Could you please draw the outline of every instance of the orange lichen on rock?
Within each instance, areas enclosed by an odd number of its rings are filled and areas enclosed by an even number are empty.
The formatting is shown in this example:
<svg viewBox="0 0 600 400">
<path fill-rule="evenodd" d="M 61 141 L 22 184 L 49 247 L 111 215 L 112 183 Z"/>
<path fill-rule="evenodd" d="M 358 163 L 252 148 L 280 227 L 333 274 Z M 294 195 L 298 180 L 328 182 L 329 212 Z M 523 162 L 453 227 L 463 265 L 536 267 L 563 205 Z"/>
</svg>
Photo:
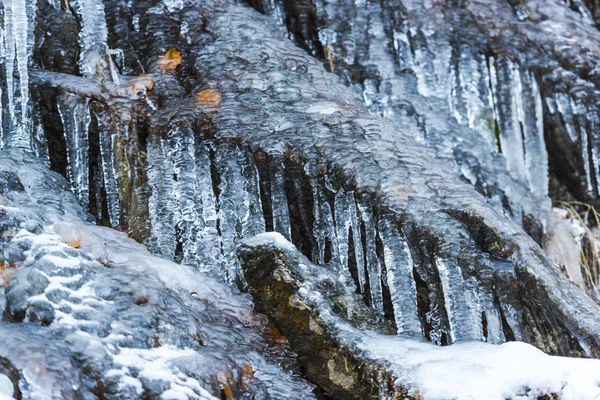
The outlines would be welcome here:
<svg viewBox="0 0 600 400">
<path fill-rule="evenodd" d="M 176 69 L 182 62 L 182 57 L 180 52 L 174 48 L 170 48 L 164 56 L 160 57 L 157 63 L 158 67 L 162 70 L 163 74 L 167 71 Z"/>
<path fill-rule="evenodd" d="M 16 268 L 9 264 L 2 262 L 0 262 L 0 286 L 2 287 L 6 287 L 10 281 L 12 275 L 16 272 Z"/>
<path fill-rule="evenodd" d="M 151 75 L 140 75 L 130 79 L 126 84 L 125 87 L 127 91 L 126 95 L 133 98 L 139 94 L 137 93 L 143 92 L 147 92 L 152 90 L 154 86 L 154 82 Z"/>
<path fill-rule="evenodd" d="M 231 374 L 225 373 L 219 373 L 218 378 L 222 386 L 222 395 L 228 400 L 232 399 L 234 398 L 233 393 L 230 382 L 231 378 Z"/>
<path fill-rule="evenodd" d="M 71 247 L 75 248 L 79 248 L 81 244 L 81 239 L 79 238 L 69 241 L 64 242 Z"/>
<path fill-rule="evenodd" d="M 218 106 L 221 101 L 221 95 L 217 90 L 210 88 L 207 89 L 204 89 L 199 91 L 196 96 L 196 102 L 201 105 L 210 106 Z"/>
<path fill-rule="evenodd" d="M 64 243 L 71 247 L 75 248 L 79 248 L 83 241 L 85 235 L 84 228 L 83 224 L 70 223 L 64 222 L 59 222 L 54 225 L 54 231 L 59 234 Z"/>
<path fill-rule="evenodd" d="M 249 388 L 254 382 L 254 370 L 252 366 L 250 365 L 245 365 L 242 369 L 242 386 L 246 388 Z"/>
</svg>

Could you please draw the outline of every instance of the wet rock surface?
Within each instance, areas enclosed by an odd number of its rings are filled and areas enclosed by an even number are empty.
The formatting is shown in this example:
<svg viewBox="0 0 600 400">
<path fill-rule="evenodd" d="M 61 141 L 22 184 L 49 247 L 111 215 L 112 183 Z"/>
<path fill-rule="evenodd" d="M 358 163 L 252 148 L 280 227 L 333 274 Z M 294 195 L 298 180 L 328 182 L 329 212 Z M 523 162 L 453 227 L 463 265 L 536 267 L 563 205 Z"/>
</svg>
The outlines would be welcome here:
<svg viewBox="0 0 600 400">
<path fill-rule="evenodd" d="M 507 369 L 489 367 L 523 351 L 533 360 L 554 365 L 552 382 L 559 382 L 566 366 L 522 343 L 488 347 L 512 341 L 525 341 L 551 354 L 582 357 L 600 356 L 600 311 L 596 305 L 562 275 L 539 246 L 549 235 L 549 204 L 548 174 L 569 195 L 592 201 L 596 198 L 593 88 L 579 81 L 593 82 L 595 28 L 561 3 L 550 3 L 548 19 L 535 20 L 544 8 L 536 3 L 487 6 L 481 2 L 301 3 L 252 2 L 269 17 L 236 2 L 72 0 L 70 7 L 46 0 L 11 3 L 0 4 L 9 17 L 0 22 L 6 36 L 1 100 L 3 111 L 0 227 L 5 261 L 1 269 L 3 324 L 9 346 L 0 355 L 8 362 L 2 388 L 18 381 L 24 398 L 52 386 L 60 396 L 126 398 L 170 396 L 244 398 L 312 397 L 314 386 L 301 377 L 285 340 L 252 310 L 252 301 L 237 290 L 264 290 L 257 303 L 288 331 L 297 323 L 301 336 L 290 341 L 311 377 L 326 393 L 340 398 L 403 395 L 436 399 L 463 391 L 460 386 L 422 386 L 420 380 L 456 367 L 456 355 L 462 352 L 470 369 L 491 368 L 498 380 Z M 280 263 L 274 254 L 287 254 L 317 276 L 313 295 L 330 296 L 317 316 L 303 307 L 314 298 L 304 297 L 294 268 L 248 276 L 249 268 Z M 274 253 L 235 250 L 244 240 L 273 230 L 297 247 Z M 572 393 L 557 385 L 544 389 L 537 378 L 517 385 L 528 398 Z M 573 153 L 560 177 L 552 145 Z M 572 392 L 597 395 L 590 371 Z M 40 353 L 52 373 L 41 376 L 27 355 Z M 157 259 L 123 233 L 83 223 L 113 226 L 147 246 Z M 32 351 L 14 354 L 26 336 Z M 491 399 L 504 388 L 489 385 L 486 394 Z M 562 33 L 573 19 L 573 37 Z M 343 336 L 318 334 L 342 328 Z M 260 285 L 263 278 L 282 292 Z M 285 25 L 301 48 L 288 40 Z M 16 148 L 32 149 L 25 157 Z M 310 360 L 310 345 L 319 350 Z M 482 388 L 468 387 L 473 397 Z M 434 360 L 420 375 L 429 356 Z M 68 179 L 46 171 L 48 166 Z"/>
</svg>

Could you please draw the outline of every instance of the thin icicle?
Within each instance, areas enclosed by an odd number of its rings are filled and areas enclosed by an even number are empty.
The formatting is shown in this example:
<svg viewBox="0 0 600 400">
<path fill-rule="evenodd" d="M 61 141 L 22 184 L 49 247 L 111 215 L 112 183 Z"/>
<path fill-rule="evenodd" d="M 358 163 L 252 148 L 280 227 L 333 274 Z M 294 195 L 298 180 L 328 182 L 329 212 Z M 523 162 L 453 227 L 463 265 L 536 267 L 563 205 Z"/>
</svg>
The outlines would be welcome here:
<svg viewBox="0 0 600 400">
<path fill-rule="evenodd" d="M 174 208 L 172 196 L 173 186 L 172 170 L 173 170 L 172 164 L 166 155 L 166 147 L 161 138 L 150 138 L 147 145 L 147 159 L 148 165 L 147 172 L 148 180 L 152 193 L 149 199 L 149 215 L 152 228 L 149 243 L 150 247 L 154 253 L 170 260 L 174 260 L 176 245 L 176 233 L 173 212 Z"/>
<path fill-rule="evenodd" d="M 217 200 L 214 192 L 211 168 L 211 159 L 212 145 L 208 142 L 200 143 L 196 146 L 195 162 L 198 212 L 201 217 L 200 221 L 201 222 L 198 241 L 198 266 L 201 271 L 224 280 L 223 256 L 221 252 L 221 239 L 218 228 L 217 207 Z"/>
<path fill-rule="evenodd" d="M 67 169 L 67 173 L 74 193 L 83 206 L 87 207 L 89 200 L 89 187 L 88 130 L 91 119 L 88 105 L 89 99 L 70 93 L 64 93 L 57 97 L 58 110 L 61 117 L 66 145 L 68 162 Z"/>
<path fill-rule="evenodd" d="M 284 172 L 285 168 L 281 159 L 273 159 L 271 165 L 272 175 L 271 190 L 274 231 L 282 234 L 287 240 L 291 240 L 291 225 L 287 200 L 285 192 L 285 176 Z"/>
<path fill-rule="evenodd" d="M 436 256 L 435 261 L 438 270 L 443 292 L 444 299 L 450 327 L 450 342 L 453 343 L 458 341 L 471 340 L 483 340 L 483 336 L 481 314 L 479 303 L 472 279 L 466 281 L 463 278 L 460 266 L 453 260 L 442 259 Z"/>
<path fill-rule="evenodd" d="M 548 156 L 544 140 L 543 109 L 541 97 L 535 76 L 526 70 L 521 73 L 522 101 L 522 114 L 520 118 L 523 135 L 525 154 L 525 170 L 529 187 L 533 194 L 540 199 L 545 199 L 548 194 Z"/>
<path fill-rule="evenodd" d="M 182 263 L 192 265 L 196 264 L 198 243 L 199 217 L 196 202 L 197 196 L 196 191 L 195 146 L 194 133 L 190 127 L 178 127 L 170 130 L 168 136 L 170 147 L 169 157 L 173 163 L 173 173 L 176 178 L 173 184 L 174 221 L 180 236 L 180 240 L 183 253 Z"/>
<path fill-rule="evenodd" d="M 30 149 L 32 145 L 31 136 L 31 107 L 29 93 L 28 64 L 30 53 L 33 47 L 33 28 L 36 6 L 35 1 L 15 0 L 3 0 L 4 24 L 2 35 L 2 53 L 5 69 L 7 97 L 8 120 L 4 122 L 3 136 L 5 147 L 22 147 Z"/>
<path fill-rule="evenodd" d="M 251 237 L 265 232 L 265 223 L 262 208 L 260 193 L 259 173 L 254 160 L 250 152 L 238 149 L 237 150 L 242 174 L 245 180 L 244 189 L 245 202 L 246 206 L 245 210 L 246 212 L 242 217 L 242 237 Z"/>
<path fill-rule="evenodd" d="M 360 213 L 360 217 L 364 226 L 365 241 L 366 269 L 368 273 L 369 283 L 369 288 L 371 295 L 372 307 L 379 315 L 383 315 L 382 269 L 377 254 L 376 244 L 377 236 L 377 228 L 374 219 L 369 197 L 358 202 L 358 209 Z M 364 274 L 365 267 L 362 262 L 356 264 L 359 269 L 359 280 L 366 281 Z M 352 231 L 360 233 L 360 225 Z M 357 239 L 353 239 L 356 247 Z"/>
<path fill-rule="evenodd" d="M 339 246 L 334 223 L 333 213 L 325 192 L 324 185 L 321 185 L 318 179 L 312 173 L 307 175 L 310 177 L 313 190 L 314 206 L 313 210 L 315 218 L 314 222 L 313 233 L 318 246 L 317 254 L 315 254 L 315 263 L 322 264 L 330 261 L 330 259 L 339 260 L 338 250 Z M 326 254 L 327 246 L 331 254 L 329 259 L 326 259 Z M 327 176 L 322 179 L 326 180 Z"/>
<path fill-rule="evenodd" d="M 236 254 L 237 243 L 242 237 L 242 221 L 248 213 L 248 198 L 245 191 L 245 183 L 238 160 L 239 153 L 234 145 L 224 144 L 216 147 L 215 163 L 219 177 L 219 208 L 217 213 L 221 235 L 222 251 L 224 259 L 224 278 L 227 283 L 234 283 L 238 277 L 241 277 L 241 269 Z"/>
<path fill-rule="evenodd" d="M 114 227 L 120 224 L 120 208 L 116 168 L 117 168 L 114 153 L 114 141 L 117 134 L 114 122 L 109 111 L 103 110 L 99 110 L 94 112 L 97 121 L 99 132 L 99 146 L 102 165 L 102 173 L 106 197 L 106 202 L 110 224 Z"/>
<path fill-rule="evenodd" d="M 492 78 L 492 85 L 495 109 L 500 131 L 500 144 L 507 163 L 508 170 L 514 178 L 524 183 L 527 183 L 523 136 L 521 124 L 524 119 L 523 101 L 522 100 L 523 93 L 520 72 L 518 66 L 506 57 L 501 57 L 497 60 L 491 59 L 489 62 L 495 64 L 496 76 Z"/>
<path fill-rule="evenodd" d="M 81 51 L 79 62 L 80 70 L 83 75 L 88 77 L 96 75 L 98 65 L 103 63 L 103 59 L 106 55 L 107 45 L 107 31 L 106 20 L 103 2 L 100 0 L 72 0 L 71 4 L 79 17 L 81 28 L 79 34 L 79 43 Z"/>
<path fill-rule="evenodd" d="M 421 335 L 422 331 L 417 309 L 417 299 L 416 286 L 413 274 L 413 261 L 411 253 L 405 238 L 395 225 L 395 223 L 387 218 L 383 218 L 378 224 L 379 232 L 383 245 L 385 267 L 387 272 L 387 281 L 390 292 L 396 326 L 398 334 L 407 333 L 405 334 Z"/>
</svg>

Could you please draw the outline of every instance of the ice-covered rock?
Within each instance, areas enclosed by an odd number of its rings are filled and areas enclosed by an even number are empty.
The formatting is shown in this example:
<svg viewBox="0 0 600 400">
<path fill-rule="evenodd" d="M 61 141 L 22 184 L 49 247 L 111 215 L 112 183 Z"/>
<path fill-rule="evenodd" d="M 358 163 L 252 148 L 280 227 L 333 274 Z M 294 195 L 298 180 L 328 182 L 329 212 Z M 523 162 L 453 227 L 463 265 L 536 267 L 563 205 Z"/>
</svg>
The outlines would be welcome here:
<svg viewBox="0 0 600 400">
<path fill-rule="evenodd" d="M 121 232 L 85 223 L 80 218 L 83 213 L 62 177 L 49 171 L 21 153 L 0 154 L 0 172 L 12 178 L 1 181 L 2 269 L 9 265 L 14 269 L 0 288 L 0 303 L 4 317 L 0 324 L 0 393 L 7 393 L 12 386 L 24 399 L 79 398 L 135 399 L 148 398 L 202 399 L 255 397 L 260 398 L 313 398 L 313 386 L 302 379 L 294 362 L 294 355 L 286 343 L 270 332 L 276 330 L 261 316 L 255 313 L 248 297 L 190 268 L 152 256 L 144 247 Z"/>
</svg>

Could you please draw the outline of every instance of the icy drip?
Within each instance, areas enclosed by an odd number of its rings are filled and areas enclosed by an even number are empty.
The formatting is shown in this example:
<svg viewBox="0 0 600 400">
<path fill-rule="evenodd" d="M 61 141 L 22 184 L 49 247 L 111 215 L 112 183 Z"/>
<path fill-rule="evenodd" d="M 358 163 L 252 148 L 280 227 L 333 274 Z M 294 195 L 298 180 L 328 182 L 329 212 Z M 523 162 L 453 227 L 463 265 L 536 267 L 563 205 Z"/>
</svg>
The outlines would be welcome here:
<svg viewBox="0 0 600 400">
<path fill-rule="evenodd" d="M 413 68 L 417 78 L 419 93 L 425 96 L 434 96 L 439 98 L 446 99 L 451 91 L 449 83 L 452 78 L 449 68 L 452 51 L 451 46 L 427 32 L 419 30 L 413 43 L 414 49 L 413 64 Z"/>
<path fill-rule="evenodd" d="M 479 291 L 479 299 L 482 311 L 484 313 L 486 322 L 486 342 L 494 344 L 500 344 L 506 342 L 500 313 L 494 302 L 493 294 L 490 288 L 485 286 L 480 286 Z"/>
<path fill-rule="evenodd" d="M 368 34 L 368 51 L 364 53 L 368 58 L 360 61 L 360 65 L 368 65 L 377 70 L 376 77 L 365 79 L 364 83 L 363 96 L 365 103 L 371 111 L 383 116 L 389 116 L 391 111 L 390 104 L 390 96 L 401 91 L 401 89 L 395 89 L 395 69 L 394 60 L 388 49 L 391 45 L 385 31 L 382 19 L 382 9 L 381 4 L 374 2 L 369 2 L 366 15 L 367 23 L 365 32 Z M 366 18 L 361 15 L 360 19 Z"/>
<path fill-rule="evenodd" d="M 81 28 L 79 34 L 79 41 L 81 52 L 79 61 L 80 71 L 83 76 L 94 76 L 98 73 L 97 68 L 102 62 L 103 53 L 107 50 L 107 31 L 105 13 L 102 0 L 73 0 L 72 5 L 79 17 Z"/>
<path fill-rule="evenodd" d="M 236 148 L 239 158 L 238 160 L 244 180 L 243 193 L 246 207 L 243 209 L 244 213 L 238 215 L 241 217 L 242 237 L 251 237 L 265 232 L 265 223 L 260 195 L 260 190 L 259 173 L 254 159 L 250 152 Z"/>
<path fill-rule="evenodd" d="M 588 132 L 590 133 L 592 145 L 591 146 L 591 157 L 592 161 L 593 173 L 596 183 L 596 191 L 600 192 L 599 184 L 600 186 L 600 134 L 597 129 L 600 127 L 598 113 L 598 109 L 595 104 L 591 104 L 588 108 L 587 117 L 588 117 L 589 127 Z"/>
<path fill-rule="evenodd" d="M 523 130 L 525 154 L 525 163 L 527 180 L 531 191 L 538 198 L 545 198 L 548 194 L 548 186 L 549 182 L 548 173 L 548 156 L 544 139 L 543 110 L 541 95 L 535 76 L 528 71 L 524 71 L 521 75 L 522 81 L 522 98 L 523 106 L 522 110 L 524 115 L 521 116 L 521 125 Z"/>
<path fill-rule="evenodd" d="M 358 204 L 358 208 L 360 212 L 360 216 L 364 229 L 364 243 L 365 247 L 364 251 L 365 255 L 366 267 L 368 274 L 372 306 L 378 315 L 383 315 L 383 311 L 382 268 L 377 253 L 377 229 L 369 199 L 362 199 Z M 359 267 L 364 269 L 362 261 L 361 263 L 357 263 Z M 361 231 L 357 228 L 358 234 Z M 356 238 L 354 244 L 356 245 Z"/>
<path fill-rule="evenodd" d="M 74 193 L 83 206 L 87 207 L 89 200 L 89 181 L 88 130 L 91 119 L 88 104 L 89 100 L 78 95 L 68 93 L 64 93 L 57 97 L 58 110 L 61 118 L 66 145 L 68 162 L 67 169 L 67 174 Z"/>
<path fill-rule="evenodd" d="M 271 163 L 272 178 L 271 183 L 271 195 L 274 231 L 282 234 L 287 240 L 291 240 L 291 226 L 287 199 L 285 193 L 285 168 L 281 159 L 274 159 Z"/>
<path fill-rule="evenodd" d="M 413 261 L 411 253 L 407 243 L 404 237 L 399 231 L 393 222 L 387 218 L 383 218 L 378 225 L 383 247 L 387 281 L 390 292 L 396 326 L 398 335 L 404 333 L 418 335 L 422 335 L 422 331 L 417 309 L 417 299 L 416 286 L 413 274 Z"/>
<path fill-rule="evenodd" d="M 36 6 L 35 1 L 15 0 L 2 0 L 3 7 L 2 48 L 1 55 L 4 63 L 6 80 L 7 115 L 8 119 L 3 121 L 2 140 L 1 145 L 8 147 L 20 147 L 31 148 L 30 100 L 29 95 L 28 62 L 30 53 L 33 47 L 33 24 Z"/>
<path fill-rule="evenodd" d="M 117 137 L 116 128 L 110 112 L 103 110 L 93 111 L 97 121 L 99 132 L 99 144 L 102 167 L 102 177 L 106 194 L 106 202 L 110 224 L 114 227 L 120 224 L 120 220 L 119 190 L 116 176 L 118 175 L 116 171 L 117 165 L 114 152 L 115 142 Z"/>
<path fill-rule="evenodd" d="M 151 225 L 151 236 L 149 240 L 149 244 L 152 251 L 164 258 L 171 260 L 175 259 L 176 237 L 176 232 L 173 213 L 174 208 L 172 195 L 173 191 L 173 179 L 172 175 L 173 169 L 172 164 L 168 158 L 165 144 L 161 138 L 152 138 L 147 145 L 147 174 L 149 185 L 151 189 L 151 195 L 149 199 L 149 214 Z"/>
<path fill-rule="evenodd" d="M 497 59 L 490 59 L 490 71 L 495 109 L 500 133 L 500 146 L 507 161 L 507 167 L 514 178 L 528 185 L 532 193 L 539 198 L 545 198 L 548 193 L 548 158 L 543 135 L 543 110 L 540 92 L 535 77 L 529 71 L 522 69 L 505 57 Z"/>
<path fill-rule="evenodd" d="M 353 248 L 358 276 L 359 290 L 362 294 L 365 284 L 364 261 L 364 256 L 361 237 L 360 233 L 361 229 L 358 220 L 356 205 L 353 191 L 347 192 L 342 189 L 335 194 L 334 213 L 336 228 L 336 232 L 338 244 L 338 255 L 340 265 L 347 270 L 349 269 L 349 257 L 350 235 L 352 235 Z M 381 287 L 379 291 L 381 294 Z"/>
<path fill-rule="evenodd" d="M 492 88 L 496 112 L 500 133 L 500 145 L 507 162 L 507 166 L 509 171 L 514 178 L 522 182 L 526 182 L 526 171 L 523 138 L 521 130 L 522 112 L 522 93 L 520 79 L 520 74 L 517 66 L 511 61 L 504 56 L 498 59 L 490 58 L 490 64 L 494 66 L 495 75 L 492 79 Z"/>
<path fill-rule="evenodd" d="M 467 48 L 460 52 L 458 63 L 458 70 L 456 74 L 457 84 L 456 95 L 451 97 L 450 103 L 455 105 L 453 107 L 457 121 L 464 123 L 482 136 L 489 145 L 488 151 L 497 151 L 497 146 L 495 136 L 495 118 L 487 64 L 484 57 L 472 54 Z M 462 120 L 464 115 L 467 120 Z"/>
<path fill-rule="evenodd" d="M 168 138 L 170 145 L 168 155 L 173 164 L 173 174 L 175 178 L 173 185 L 174 222 L 178 232 L 183 254 L 182 263 L 192 265 L 196 263 L 198 246 L 197 241 L 200 228 L 198 222 L 200 218 L 196 204 L 197 200 L 196 185 L 195 156 L 195 147 L 194 132 L 188 127 L 177 127 L 169 131 Z"/>
<path fill-rule="evenodd" d="M 590 157 L 590 144 L 588 136 L 587 123 L 587 115 L 588 111 L 582 98 L 576 97 L 573 100 L 573 108 L 575 126 L 579 127 L 578 132 L 580 148 L 585 174 L 588 193 L 592 196 L 594 196 L 594 187 L 592 177 L 593 172 Z"/>
<path fill-rule="evenodd" d="M 205 142 L 197 145 L 195 156 L 195 162 L 197 197 L 197 210 L 201 217 L 199 221 L 200 227 L 198 242 L 198 266 L 201 271 L 211 274 L 213 276 L 222 276 L 223 267 L 223 258 L 221 252 L 221 239 L 219 235 L 217 216 L 217 200 L 213 188 L 213 184 L 211 168 L 211 160 L 212 144 Z"/>
<path fill-rule="evenodd" d="M 250 237 L 264 232 L 264 222 L 258 196 L 258 183 L 253 165 L 246 164 L 244 169 L 241 164 L 249 161 L 236 146 L 224 144 L 217 147 L 215 159 L 219 177 L 219 210 L 217 215 L 221 232 L 222 251 L 226 269 L 224 273 L 225 282 L 234 283 L 236 279 L 242 277 L 241 270 L 236 254 L 236 249 L 240 239 L 244 237 Z M 243 174 L 243 169 L 251 178 L 250 184 L 246 179 Z"/>
<path fill-rule="evenodd" d="M 463 278 L 460 266 L 453 260 L 446 260 L 436 257 L 435 262 L 438 270 L 442 288 L 446 310 L 448 317 L 450 328 L 449 334 L 451 343 L 467 340 L 484 340 L 483 336 L 481 315 L 481 311 L 476 290 L 477 284 L 475 280 L 471 277 L 465 281 Z"/>
<path fill-rule="evenodd" d="M 339 246 L 333 220 L 333 213 L 324 189 L 315 177 L 314 173 L 308 173 L 311 180 L 311 184 L 313 191 L 314 204 L 313 209 L 315 219 L 314 220 L 313 234 L 318 246 L 317 252 L 315 255 L 315 263 L 320 264 L 330 261 L 326 259 L 326 248 L 329 247 L 332 259 L 338 260 L 338 250 Z"/>
</svg>

